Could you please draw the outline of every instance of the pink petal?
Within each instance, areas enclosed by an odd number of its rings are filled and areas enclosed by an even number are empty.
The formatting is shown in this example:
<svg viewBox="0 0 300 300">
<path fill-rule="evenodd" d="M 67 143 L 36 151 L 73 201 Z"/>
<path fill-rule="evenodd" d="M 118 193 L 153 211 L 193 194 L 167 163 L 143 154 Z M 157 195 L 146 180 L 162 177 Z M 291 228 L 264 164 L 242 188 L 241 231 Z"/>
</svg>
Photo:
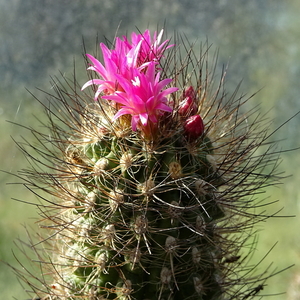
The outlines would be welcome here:
<svg viewBox="0 0 300 300">
<path fill-rule="evenodd" d="M 162 91 L 160 94 L 161 97 L 164 97 L 179 90 L 179 88 L 175 87 L 170 87 L 172 88 L 168 88 Z"/>
<path fill-rule="evenodd" d="M 146 113 L 142 113 L 138 115 L 140 116 L 139 117 L 141 121 L 142 125 L 145 125 L 143 126 L 147 125 L 148 119 L 148 114 Z"/>
<path fill-rule="evenodd" d="M 163 103 L 161 103 L 155 108 L 157 109 L 168 112 L 172 112 L 172 108 L 167 105 Z"/>
<path fill-rule="evenodd" d="M 138 122 L 139 122 L 139 116 L 133 115 L 132 117 L 131 124 L 133 131 L 136 131 Z"/>
<path fill-rule="evenodd" d="M 86 54 L 86 55 L 94 65 L 94 67 L 90 67 L 89 69 L 93 69 L 94 71 L 99 72 L 99 73 L 101 76 L 106 73 L 106 71 L 102 64 L 94 57 L 92 55 L 88 54 Z"/>
<path fill-rule="evenodd" d="M 124 115 L 128 114 L 132 114 L 132 110 L 128 108 L 122 108 L 114 115 L 113 120 L 115 120 L 121 116 Z"/>
<path fill-rule="evenodd" d="M 81 90 L 83 90 L 87 87 L 94 84 L 101 84 L 103 80 L 95 79 L 93 79 L 87 82 L 82 86 Z"/>
</svg>

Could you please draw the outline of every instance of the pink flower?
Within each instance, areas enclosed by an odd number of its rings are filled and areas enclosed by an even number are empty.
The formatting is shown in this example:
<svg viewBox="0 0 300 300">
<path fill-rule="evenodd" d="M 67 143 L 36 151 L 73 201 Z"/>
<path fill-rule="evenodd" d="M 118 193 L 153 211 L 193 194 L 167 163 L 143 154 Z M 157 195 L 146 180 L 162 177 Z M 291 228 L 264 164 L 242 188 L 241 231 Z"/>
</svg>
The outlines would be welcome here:
<svg viewBox="0 0 300 300">
<path fill-rule="evenodd" d="M 193 141 L 200 137 L 204 132 L 204 124 L 202 119 L 200 115 L 196 115 L 189 117 L 185 122 L 183 126 L 184 126 L 184 130 L 185 134 L 190 141 Z"/>
<path fill-rule="evenodd" d="M 131 36 L 132 43 L 131 46 L 134 47 L 141 41 L 142 41 L 142 43 L 140 51 L 138 58 L 138 64 L 141 65 L 147 62 L 152 61 L 159 61 L 163 55 L 164 51 L 169 48 L 173 46 L 174 45 L 168 45 L 169 40 L 164 41 L 160 44 L 163 33 L 162 29 L 158 35 L 157 36 L 157 32 L 154 32 L 153 41 L 151 38 L 150 32 L 151 31 L 147 30 L 142 34 L 137 34 L 133 32 Z M 130 43 L 128 41 L 126 37 L 123 37 L 125 42 L 129 45 L 127 46 L 130 47 Z"/>
<path fill-rule="evenodd" d="M 91 55 L 87 53 L 87 56 L 93 64 L 87 69 L 97 72 L 101 79 L 93 79 L 87 82 L 83 85 L 82 90 L 91 85 L 98 85 L 98 88 L 95 94 L 95 101 L 101 93 L 108 94 L 112 94 L 116 91 L 122 91 L 123 87 L 118 80 L 117 77 L 121 76 L 129 81 L 133 80 L 133 73 L 135 69 L 141 70 L 145 70 L 150 62 L 154 62 L 158 63 L 163 54 L 164 51 L 173 45 L 166 46 L 169 40 L 167 40 L 160 44 L 163 32 L 163 29 L 158 36 L 154 33 L 153 42 L 148 29 L 142 34 L 132 33 L 131 40 L 131 44 L 124 35 L 123 40 L 116 37 L 115 48 L 116 49 L 110 50 L 101 42 L 100 46 L 103 55 L 104 65 Z"/>
<path fill-rule="evenodd" d="M 147 126 L 148 122 L 157 123 L 162 111 L 171 112 L 172 110 L 168 105 L 168 101 L 166 96 L 178 90 L 178 88 L 174 87 L 164 89 L 173 79 L 165 79 L 159 82 L 160 74 L 155 72 L 155 62 L 150 62 L 145 72 L 140 72 L 136 69 L 134 73 L 134 78 L 130 82 L 120 75 L 116 75 L 118 81 L 125 91 L 117 91 L 113 94 L 103 96 L 102 98 L 114 101 L 122 105 L 114 117 L 116 119 L 123 115 L 127 115 L 128 114 L 132 116 L 131 122 L 132 128 L 135 132 L 139 124 Z"/>
<path fill-rule="evenodd" d="M 132 128 L 135 132 L 139 127 L 146 138 L 151 138 L 151 134 L 155 134 L 156 127 L 152 125 L 157 123 L 160 116 L 165 112 L 172 112 L 172 108 L 168 105 L 168 100 L 166 96 L 178 90 L 177 87 L 165 88 L 173 79 L 166 79 L 160 80 L 160 75 L 158 66 L 165 50 L 170 47 L 167 40 L 161 43 L 161 39 L 163 34 L 163 30 L 158 34 L 154 33 L 153 39 L 151 38 L 150 31 L 146 30 L 143 34 L 132 33 L 131 38 L 131 43 L 124 35 L 122 39 L 116 37 L 115 48 L 110 51 L 102 42 L 100 45 L 103 56 L 103 64 L 91 55 L 87 54 L 92 64 L 88 69 L 94 71 L 99 75 L 99 79 L 93 79 L 84 84 L 82 89 L 94 84 L 98 86 L 94 99 L 97 100 L 100 95 L 105 99 L 114 101 L 118 110 L 113 119 L 115 120 L 124 115 L 130 115 Z"/>
<path fill-rule="evenodd" d="M 91 54 L 86 54 L 93 64 L 88 70 L 92 70 L 98 73 L 102 79 L 93 79 L 89 81 L 83 85 L 82 90 L 89 86 L 94 84 L 99 85 L 96 93 L 95 94 L 95 101 L 102 92 L 106 94 L 111 94 L 118 90 L 122 90 L 122 88 L 118 82 L 116 76 L 119 74 L 128 80 L 132 80 L 132 72 L 136 65 L 138 55 L 141 44 L 141 42 L 134 48 L 133 48 L 127 52 L 124 45 L 117 41 L 116 43 L 118 47 L 116 50 L 109 50 L 102 42 L 100 45 L 103 54 L 104 66 L 95 58 Z"/>
</svg>

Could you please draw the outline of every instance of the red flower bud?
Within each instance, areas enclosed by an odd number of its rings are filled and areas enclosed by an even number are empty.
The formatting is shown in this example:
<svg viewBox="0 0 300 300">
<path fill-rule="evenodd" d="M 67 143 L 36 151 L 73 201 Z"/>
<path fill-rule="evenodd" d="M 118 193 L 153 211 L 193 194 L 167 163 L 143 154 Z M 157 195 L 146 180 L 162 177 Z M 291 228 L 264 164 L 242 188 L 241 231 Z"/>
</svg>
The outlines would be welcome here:
<svg viewBox="0 0 300 300">
<path fill-rule="evenodd" d="M 197 113 L 197 106 L 194 100 L 195 99 L 190 96 L 187 96 L 184 100 L 179 103 L 179 107 L 178 112 L 180 116 L 184 117 L 188 117 Z"/>
<path fill-rule="evenodd" d="M 194 86 L 190 86 L 186 88 L 185 89 L 183 93 L 183 98 L 190 97 L 194 100 L 196 98 L 196 94 L 193 87 Z"/>
<path fill-rule="evenodd" d="M 196 140 L 199 137 L 204 133 L 204 124 L 202 119 L 200 115 L 195 115 L 190 117 L 185 121 L 184 126 L 185 135 L 187 136 L 190 141 Z"/>
</svg>

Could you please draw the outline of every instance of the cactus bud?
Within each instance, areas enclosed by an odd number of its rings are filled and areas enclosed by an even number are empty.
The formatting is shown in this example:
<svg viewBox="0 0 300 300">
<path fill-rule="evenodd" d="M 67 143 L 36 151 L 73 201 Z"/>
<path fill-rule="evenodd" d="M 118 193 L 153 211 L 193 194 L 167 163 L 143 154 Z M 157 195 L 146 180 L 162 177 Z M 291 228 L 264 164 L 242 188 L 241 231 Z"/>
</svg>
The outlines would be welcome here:
<svg viewBox="0 0 300 300">
<path fill-rule="evenodd" d="M 189 86 L 186 88 L 185 89 L 183 93 L 183 98 L 190 97 L 194 101 L 196 97 L 196 93 L 193 87 L 194 86 Z"/>
<path fill-rule="evenodd" d="M 190 117 L 185 121 L 184 126 L 184 132 L 187 137 L 190 141 L 193 141 L 200 137 L 204 132 L 204 124 L 202 118 L 199 116 L 201 115 L 195 115 Z"/>
<path fill-rule="evenodd" d="M 181 117 L 185 117 L 185 118 L 196 114 L 197 112 L 197 106 L 193 98 L 189 96 L 187 96 L 180 104 L 179 102 L 179 107 L 178 112 Z"/>
</svg>

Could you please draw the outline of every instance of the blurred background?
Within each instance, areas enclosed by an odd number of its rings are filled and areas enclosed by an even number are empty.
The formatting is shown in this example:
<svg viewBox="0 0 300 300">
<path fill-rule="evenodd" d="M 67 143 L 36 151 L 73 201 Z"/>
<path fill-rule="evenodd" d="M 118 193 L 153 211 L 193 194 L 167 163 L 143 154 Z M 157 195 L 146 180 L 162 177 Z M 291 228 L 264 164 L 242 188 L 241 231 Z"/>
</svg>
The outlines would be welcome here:
<svg viewBox="0 0 300 300">
<path fill-rule="evenodd" d="M 24 225 L 35 232 L 37 212 L 34 206 L 13 200 L 12 198 L 30 202 L 36 202 L 35 196 L 19 184 L 20 180 L 9 174 L 28 167 L 28 163 L 12 139 L 21 141 L 23 137 L 30 141 L 31 135 L 24 128 L 11 124 L 7 120 L 36 128 L 40 126 L 33 115 L 41 116 L 42 107 L 29 93 L 26 88 L 42 100 L 45 96 L 36 87 L 51 93 L 50 76 L 60 76 L 60 72 L 71 78 L 73 73 L 73 62 L 76 62 L 77 79 L 82 85 L 87 80 L 83 55 L 83 38 L 88 52 L 94 53 L 98 42 L 108 40 L 112 41 L 116 33 L 120 36 L 138 29 L 143 32 L 147 28 L 153 30 L 165 28 L 169 38 L 175 31 L 185 35 L 190 41 L 207 42 L 212 44 L 212 51 L 219 50 L 217 74 L 221 74 L 223 65 L 229 65 L 227 77 L 227 92 L 231 93 L 242 79 L 241 91 L 249 96 L 256 91 L 260 90 L 249 104 L 250 108 L 260 104 L 262 113 L 268 112 L 268 116 L 273 120 L 270 130 L 274 130 L 300 109 L 300 0 L 101 0 L 9 0 L 0 0 L 0 169 L 5 171 L 0 173 L 0 259 L 18 268 L 27 267 L 28 261 L 21 256 L 15 244 L 16 239 L 28 240 Z M 279 270 L 295 263 L 294 267 L 271 278 L 262 292 L 264 295 L 274 294 L 267 299 L 284 300 L 300 299 L 300 243 L 299 233 L 300 187 L 298 182 L 299 174 L 300 150 L 282 153 L 282 162 L 278 168 L 286 175 L 293 175 L 283 181 L 282 185 L 276 188 L 272 187 L 265 193 L 272 200 L 279 200 L 269 208 L 271 213 L 282 208 L 281 215 L 297 215 L 292 218 L 279 218 L 271 219 L 259 227 L 260 232 L 254 261 L 259 261 L 277 241 L 276 246 L 260 266 L 261 271 L 273 262 L 272 269 Z M 0 264 L 0 283 L 1 299 L 27 299 L 26 287 L 23 288 L 10 268 L 4 264 Z M 279 148 L 283 150 L 300 146 L 299 132 L 300 116 L 297 116 L 273 134 L 272 140 L 280 140 Z M 15 254 L 20 258 L 20 264 L 15 260 Z"/>
</svg>

